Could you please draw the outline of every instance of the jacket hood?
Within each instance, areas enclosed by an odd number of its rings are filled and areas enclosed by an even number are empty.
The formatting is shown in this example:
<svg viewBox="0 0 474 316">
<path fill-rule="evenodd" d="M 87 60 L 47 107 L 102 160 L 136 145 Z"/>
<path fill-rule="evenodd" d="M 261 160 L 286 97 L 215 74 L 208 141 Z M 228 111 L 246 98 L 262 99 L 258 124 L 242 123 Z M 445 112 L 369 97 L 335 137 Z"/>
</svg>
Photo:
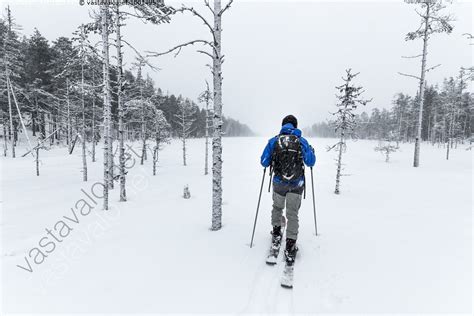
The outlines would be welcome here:
<svg viewBox="0 0 474 316">
<path fill-rule="evenodd" d="M 302 133 L 301 130 L 298 129 L 293 127 L 294 126 L 290 123 L 286 123 L 288 124 L 283 125 L 280 131 L 280 134 L 289 135 L 294 135 L 300 137 L 301 137 Z"/>
</svg>

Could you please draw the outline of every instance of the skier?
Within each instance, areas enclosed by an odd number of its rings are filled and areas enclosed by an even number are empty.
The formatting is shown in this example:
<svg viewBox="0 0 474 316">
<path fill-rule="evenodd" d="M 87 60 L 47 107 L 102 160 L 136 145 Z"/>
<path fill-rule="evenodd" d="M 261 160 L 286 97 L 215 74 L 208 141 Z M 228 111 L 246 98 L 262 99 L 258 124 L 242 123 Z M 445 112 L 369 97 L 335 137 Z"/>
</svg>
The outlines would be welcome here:
<svg viewBox="0 0 474 316">
<path fill-rule="evenodd" d="M 288 115 L 283 119 L 280 133 L 269 140 L 265 148 L 261 157 L 261 165 L 264 167 L 272 166 L 270 170 L 274 173 L 273 182 L 273 206 L 271 220 L 273 228 L 271 233 L 272 237 L 272 244 L 270 252 L 266 262 L 270 264 L 275 264 L 277 259 L 283 234 L 282 229 L 282 213 L 286 203 L 286 213 L 288 221 L 286 231 L 286 242 L 285 257 L 287 266 L 293 266 L 297 250 L 296 243 L 299 225 L 298 214 L 301 203 L 303 193 L 305 189 L 304 163 L 309 167 L 314 166 L 316 159 L 313 148 L 302 135 L 301 131 L 297 127 L 298 123 L 296 117 L 292 115 Z"/>
</svg>

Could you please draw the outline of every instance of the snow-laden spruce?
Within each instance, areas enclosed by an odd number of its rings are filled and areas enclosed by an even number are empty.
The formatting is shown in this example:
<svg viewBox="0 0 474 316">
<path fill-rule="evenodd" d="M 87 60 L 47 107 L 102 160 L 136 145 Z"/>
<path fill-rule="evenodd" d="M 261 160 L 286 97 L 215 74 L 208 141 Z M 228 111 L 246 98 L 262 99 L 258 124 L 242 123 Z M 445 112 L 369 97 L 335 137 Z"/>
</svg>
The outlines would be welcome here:
<svg viewBox="0 0 474 316">
<path fill-rule="evenodd" d="M 347 149 L 346 139 L 353 136 L 356 126 L 355 114 L 353 113 L 359 105 L 365 105 L 372 100 L 363 99 L 361 96 L 364 91 L 362 87 L 354 85 L 352 81 L 359 73 L 353 74 L 351 68 L 346 71 L 346 76 L 342 78 L 345 84 L 336 87 L 339 93 L 337 96 L 338 102 L 336 105 L 338 108 L 337 112 L 332 114 L 336 116 L 335 125 L 335 131 L 339 133 L 339 142 L 327 148 L 329 151 L 336 147 L 338 152 L 336 177 L 335 194 L 340 194 L 340 183 L 342 167 L 342 154 Z"/>
</svg>

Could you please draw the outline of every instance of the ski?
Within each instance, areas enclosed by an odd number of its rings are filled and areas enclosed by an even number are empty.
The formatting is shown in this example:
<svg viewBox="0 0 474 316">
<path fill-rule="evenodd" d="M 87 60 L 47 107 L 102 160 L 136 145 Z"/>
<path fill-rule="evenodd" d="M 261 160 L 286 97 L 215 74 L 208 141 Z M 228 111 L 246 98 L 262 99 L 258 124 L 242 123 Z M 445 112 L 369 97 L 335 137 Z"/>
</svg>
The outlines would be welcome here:
<svg viewBox="0 0 474 316">
<path fill-rule="evenodd" d="M 283 272 L 283 274 L 281 280 L 281 286 L 285 288 L 289 288 L 289 289 L 293 288 L 293 280 L 294 268 L 294 264 L 290 265 L 289 266 L 286 262 Z"/>
<path fill-rule="evenodd" d="M 295 249 L 295 251 L 294 255 L 290 261 L 288 257 L 288 254 L 285 250 L 285 265 L 281 279 L 281 285 L 282 287 L 292 289 L 293 287 L 294 266 L 296 257 L 299 249 L 296 245 L 294 245 Z"/>
</svg>

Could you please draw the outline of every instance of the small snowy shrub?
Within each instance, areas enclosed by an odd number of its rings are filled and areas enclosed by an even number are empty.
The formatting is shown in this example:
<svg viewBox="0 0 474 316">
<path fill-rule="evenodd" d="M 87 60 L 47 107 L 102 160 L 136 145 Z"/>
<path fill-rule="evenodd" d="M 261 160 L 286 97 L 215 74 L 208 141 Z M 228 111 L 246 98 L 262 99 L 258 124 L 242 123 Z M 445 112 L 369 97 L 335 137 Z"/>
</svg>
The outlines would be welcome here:
<svg viewBox="0 0 474 316">
<path fill-rule="evenodd" d="M 391 144 L 391 142 L 390 141 L 386 141 L 384 142 L 380 141 L 377 147 L 374 148 L 374 150 L 380 152 L 384 155 L 385 155 L 385 162 L 387 162 L 388 163 L 390 159 L 390 155 L 392 152 L 396 152 L 399 148 L 398 146 Z"/>
<path fill-rule="evenodd" d="M 187 184 L 184 188 L 183 197 L 185 199 L 189 199 L 191 196 L 188 185 Z"/>
</svg>

